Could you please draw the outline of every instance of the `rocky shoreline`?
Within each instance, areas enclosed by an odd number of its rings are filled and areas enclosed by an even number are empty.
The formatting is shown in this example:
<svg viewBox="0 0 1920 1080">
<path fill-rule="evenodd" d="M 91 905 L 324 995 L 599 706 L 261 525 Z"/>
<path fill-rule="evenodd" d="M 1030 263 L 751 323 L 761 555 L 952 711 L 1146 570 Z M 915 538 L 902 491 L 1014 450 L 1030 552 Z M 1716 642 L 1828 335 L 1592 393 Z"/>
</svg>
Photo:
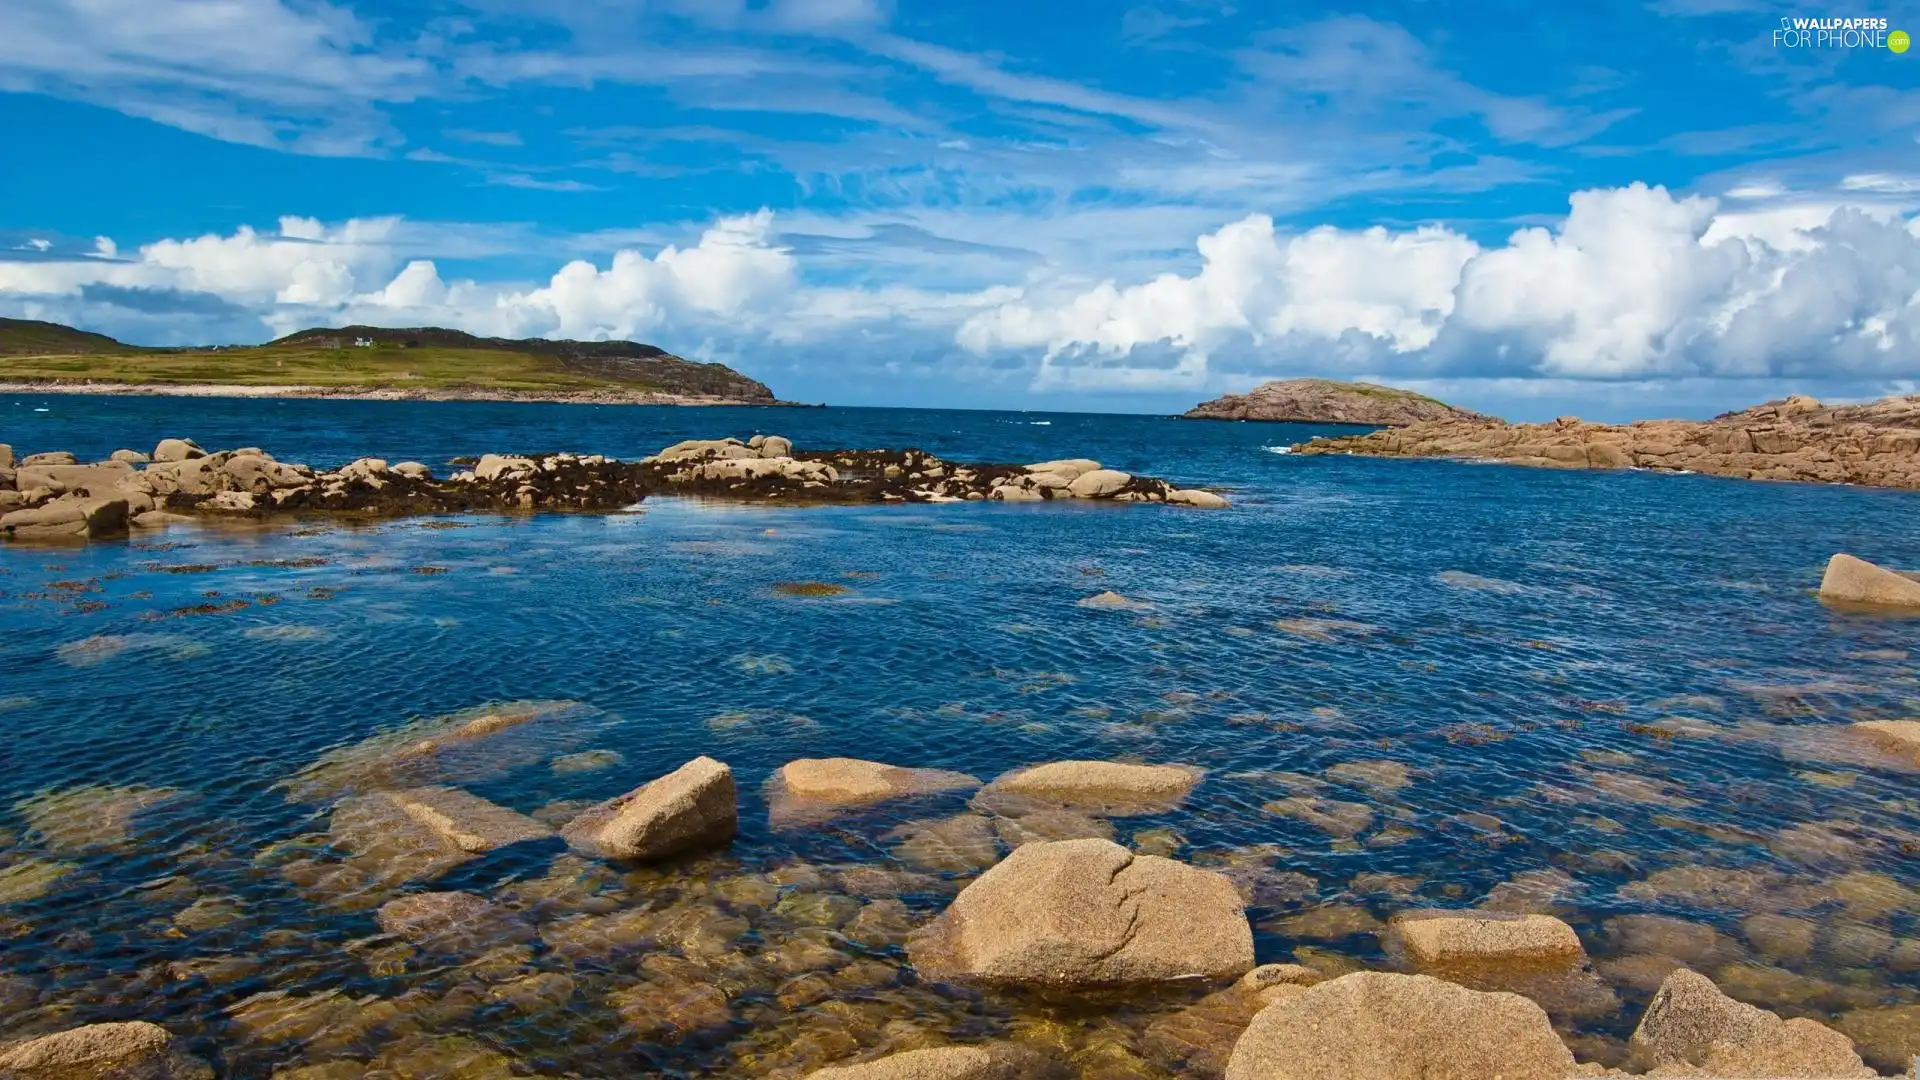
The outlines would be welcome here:
<svg viewBox="0 0 1920 1080">
<path fill-rule="evenodd" d="M 750 439 L 685 440 L 637 462 L 569 453 L 486 455 L 455 462 L 466 467 L 437 478 L 425 463 L 362 458 L 331 472 L 281 461 L 258 447 L 208 453 L 191 440 L 164 439 L 150 452 L 119 450 L 106 462 L 82 463 L 70 452 L 42 452 L 16 459 L 12 447 L 0 444 L 0 537 L 15 541 L 108 539 L 197 518 L 256 519 L 314 514 L 374 518 L 485 511 L 618 511 L 657 495 L 681 495 L 783 504 L 870 503 L 1035 502 L 1066 499 L 1224 508 L 1228 500 L 1207 490 L 1178 488 L 1163 480 L 1103 468 L 1091 459 L 1067 459 L 1023 465 L 951 463 L 916 449 L 798 451 L 784 436 L 756 435 Z"/>
<path fill-rule="evenodd" d="M 1809 397 L 1798 396 L 1701 421 L 1654 420 L 1621 425 L 1593 423 L 1566 416 L 1543 424 L 1512 424 L 1490 419 L 1445 419 L 1424 421 L 1396 429 L 1348 436 L 1318 438 L 1291 448 L 1294 454 L 1461 459 L 1541 467 L 1605 469 L 1632 468 L 1767 480 L 1849 484 L 1911 490 L 1920 489 L 1920 396 L 1894 397 L 1866 404 L 1831 407 Z"/>
<path fill-rule="evenodd" d="M 536 731 L 580 738 L 594 711 L 572 701 L 513 702 L 411 724 L 330 752 L 279 785 L 289 801 L 328 815 L 325 835 L 278 845 L 256 858 L 318 904 L 370 914 L 381 935 L 361 949 L 368 963 L 457 965 L 480 981 L 477 1000 L 506 1004 L 501 1021 L 562 1007 L 594 986 L 623 1024 L 653 1042 L 675 1043 L 734 1026 L 737 1009 L 778 1009 L 775 1026 L 814 1010 L 799 1032 L 738 1057 L 733 1075 L 819 1080 L 1103 1080 L 1166 1076 L 1235 1080 L 1569 1080 L 1577 1077 L 1872 1078 L 1918 1044 L 1899 1028 L 1904 1009 L 1866 1010 L 1891 1022 L 1826 1024 L 1745 1005 L 1697 970 L 1731 949 L 1709 925 L 1661 915 L 1614 919 L 1607 934 L 1645 937 L 1650 964 L 1600 971 L 1577 930 L 1552 912 L 1565 882 L 1516 882 L 1476 908 L 1408 905 L 1365 931 L 1381 938 L 1385 960 L 1366 963 L 1300 947 L 1293 961 L 1257 964 L 1249 909 L 1287 873 L 1250 864 L 1208 868 L 1113 842 L 1111 819 L 1178 811 L 1209 774 L 1198 766 L 1066 759 L 1013 769 L 993 779 L 845 757 L 789 760 L 766 780 L 774 828 L 806 826 L 935 801 L 965 802 L 964 811 L 890 833 L 909 869 L 792 864 L 761 874 L 726 868 L 742 814 L 734 770 L 706 755 L 603 801 L 521 813 L 462 788 L 528 748 L 513 741 Z M 228 1007 L 230 1038 L 273 1046 L 296 1038 L 316 1055 L 274 1078 L 512 1076 L 504 1056 L 472 1053 L 470 1041 L 395 1043 L 398 1060 L 359 1061 L 353 1032 L 400 1017 L 399 1003 L 264 991 Z M 200 1080 L 213 1071 L 162 1025 L 130 1020 L 66 1028 L 0 1043 L 0 1075 L 13 1080 Z M 1109 1024 L 1113 1050 L 1101 1054 L 1100 1027 L 1037 1023 L 985 1036 L 956 1027 L 973 993 L 1092 1003 L 1165 998 L 1146 1018 Z M 434 883 L 454 868 L 526 844 L 555 848 L 554 872 L 482 892 Z M 1654 991 L 1623 1043 L 1567 1037 L 1569 1021 L 1609 1021 L 1625 1009 L 1614 987 L 1625 977 Z M 124 822 L 154 799 L 108 814 L 115 791 L 92 788 L 87 803 L 35 805 L 45 824 L 67 811 L 88 822 Z M 852 1002 L 883 987 L 912 998 L 926 1022 L 871 1023 Z M 1864 734 L 1891 755 L 1920 752 L 1920 721 Z M 598 886 L 625 873 L 658 901 L 624 906 Z M 1774 915 L 1747 922 L 1746 935 L 1770 942 L 1800 920 Z M 540 955 L 574 964 L 575 975 L 527 971 Z M 1809 880 L 1781 908 L 1817 905 L 1821 886 Z M 948 897 L 929 917 L 900 899 L 926 894 Z M 1841 879 L 1855 898 L 1873 876 Z M 624 956 L 610 982 L 591 973 Z M 458 1053 L 486 1069 L 454 1070 Z"/>
<path fill-rule="evenodd" d="M 287 384 L 145 383 L 83 381 L 29 380 L 25 381 L 0 381 L 0 393 L 46 393 L 110 396 L 223 397 L 430 402 L 483 402 L 609 405 L 814 407 L 800 402 L 608 389 L 573 391 L 520 391 L 497 388 L 423 389 Z"/>
</svg>

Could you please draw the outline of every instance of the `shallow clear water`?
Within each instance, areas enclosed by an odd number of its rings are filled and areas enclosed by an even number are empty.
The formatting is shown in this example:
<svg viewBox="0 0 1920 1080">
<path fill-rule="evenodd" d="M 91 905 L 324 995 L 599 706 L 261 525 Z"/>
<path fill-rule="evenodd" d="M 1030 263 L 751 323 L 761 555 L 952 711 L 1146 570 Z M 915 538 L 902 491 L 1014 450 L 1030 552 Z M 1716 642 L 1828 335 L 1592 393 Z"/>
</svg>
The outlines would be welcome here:
<svg viewBox="0 0 1920 1080">
<path fill-rule="evenodd" d="M 1260 874 L 1258 958 L 1384 963 L 1370 921 L 1407 907 L 1473 905 L 1556 869 L 1554 909 L 1578 928 L 1623 1007 L 1562 1020 L 1582 1058 L 1613 1056 L 1657 977 L 1647 952 L 1688 959 L 1749 1001 L 1830 1021 L 1919 1001 L 1920 768 L 1860 751 L 1838 733 L 1847 720 L 1914 715 L 1913 622 L 1833 614 L 1810 594 L 1832 551 L 1920 566 L 1919 495 L 1670 476 L 1287 456 L 1268 449 L 1310 437 L 1311 427 L 1125 417 L 886 410 L 721 409 L 45 397 L 0 404 L 0 443 L 97 455 L 179 434 L 325 467 L 367 454 L 439 465 L 454 454 L 565 449 L 636 457 L 684 437 L 779 432 L 804 447 L 918 446 L 953 459 L 1020 461 L 1070 456 L 1231 491 L 1232 511 L 1050 504 L 776 509 L 654 499 L 632 514 L 205 530 L 71 549 L 0 548 L 0 883 L 3 1036 L 141 1016 L 185 1033 L 228 1076 L 264 1076 L 299 1063 L 381 1061 L 400 1075 L 486 1076 L 506 1067 L 546 1075 L 781 1075 L 933 1029 L 988 1035 L 1058 1024 L 1091 1076 L 1161 1075 L 1141 1033 L 1164 1003 L 1075 1008 L 912 985 L 908 975 L 852 977 L 821 1001 L 779 996 L 795 971 L 778 958 L 834 920 L 790 897 L 868 895 L 797 865 L 915 867 L 894 828 L 964 812 L 966 799 L 892 807 L 811 830 L 771 830 L 760 783 L 792 758 L 843 755 L 992 775 L 1046 759 L 1104 758 L 1201 764 L 1210 774 L 1180 812 L 1114 821 L 1119 840 Z M 485 969 L 475 957 L 394 949 L 372 920 L 392 886 L 315 886 L 313 866 L 329 866 L 327 802 L 294 803 L 278 784 L 322 754 L 414 719 L 523 698 L 582 702 L 577 720 L 449 781 L 521 811 L 618 794 L 703 752 L 731 763 L 742 785 L 742 833 L 728 858 L 629 874 L 592 871 L 540 843 L 455 866 L 433 885 L 502 895 L 542 937 Z M 722 1021 L 687 1033 L 623 1024 L 609 1001 L 638 978 L 668 994 L 700 982 L 667 962 L 695 945 L 581 953 L 545 929 L 587 911 L 678 905 L 742 921 L 721 951 L 743 985 Z M 247 1022 L 273 990 L 360 999 L 316 1033 Z M 838 936 L 836 972 L 862 959 L 899 967 L 897 941 L 865 946 Z M 582 749 L 618 752 L 614 768 L 555 772 L 549 759 Z M 922 884 L 905 897 L 916 920 L 939 909 L 955 884 Z M 798 580 L 844 585 L 840 598 L 791 598 L 773 587 Z M 1115 612 L 1075 606 L 1106 588 L 1151 606 Z M 1644 914 L 1677 916 L 1719 931 L 1687 940 Z M 565 893 L 574 908 L 525 902 L 529 879 Z M 1810 950 L 1777 941 L 1810 921 Z M 96 786 L 51 807 L 36 794 Z"/>
</svg>

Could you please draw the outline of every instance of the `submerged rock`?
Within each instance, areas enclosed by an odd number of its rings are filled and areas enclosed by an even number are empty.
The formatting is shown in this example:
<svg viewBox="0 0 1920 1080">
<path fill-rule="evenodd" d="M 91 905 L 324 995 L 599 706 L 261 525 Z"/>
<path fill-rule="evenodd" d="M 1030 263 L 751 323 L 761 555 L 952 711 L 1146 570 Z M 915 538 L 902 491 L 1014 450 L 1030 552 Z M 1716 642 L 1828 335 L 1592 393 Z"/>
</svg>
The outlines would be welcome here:
<svg viewBox="0 0 1920 1080">
<path fill-rule="evenodd" d="M 1152 856 L 1137 856 L 1110 841 L 1085 839 L 1024 845 L 965 888 L 942 915 L 909 946 L 913 964 L 930 978 L 971 978 L 988 983 L 1061 988 L 1239 976 L 1253 967 L 1252 934 L 1233 884 L 1221 875 Z"/>
<path fill-rule="evenodd" d="M 382 931 L 440 952 L 469 952 L 508 942 L 530 940 L 533 936 L 532 929 L 503 908 L 471 893 L 448 891 L 409 894 L 382 905 L 376 914 L 376 921 Z"/>
<path fill-rule="evenodd" d="M 890 831 L 885 839 L 899 841 L 893 850 L 895 855 L 908 865 L 920 870 L 940 872 L 964 872 L 981 870 L 993 865 L 999 857 L 999 848 L 992 822 L 987 817 L 977 814 L 962 814 L 943 819 L 908 822 Z"/>
<path fill-rule="evenodd" d="M 1682 968 L 1668 977 L 1652 1000 L 1628 1044 L 1633 1064 L 1642 1071 L 1671 1066 L 1694 1066 L 1703 1071 L 1695 1075 L 1731 1077 L 1874 1077 L 1876 1072 L 1864 1065 L 1846 1035 L 1804 1018 L 1782 1021 L 1780 1016 L 1728 998 L 1708 978 Z"/>
<path fill-rule="evenodd" d="M 0 1077 L 13 1080 L 211 1080 L 212 1070 L 176 1047 L 168 1031 L 145 1021 L 94 1024 L 32 1039 L 0 1051 Z"/>
<path fill-rule="evenodd" d="M 1256 1016 L 1235 1046 L 1226 1071 L 1227 1080 L 1485 1080 L 1565 1080 L 1574 1069 L 1574 1056 L 1556 1035 L 1545 1013 L 1534 1003 L 1514 994 L 1477 992 L 1429 976 L 1365 972 L 1343 976 L 1267 1006 Z"/>
<path fill-rule="evenodd" d="M 184 797 L 186 793 L 174 789 L 137 786 L 92 785 L 43 792 L 15 803 L 13 808 L 27 820 L 34 838 L 50 851 L 66 854 L 124 847 L 131 840 L 139 815 L 162 804 Z"/>
<path fill-rule="evenodd" d="M 668 775 L 584 811 L 569 822 L 562 832 L 570 846 L 581 853 L 604 858 L 650 860 L 729 843 L 737 831 L 737 797 L 731 768 L 716 760 L 702 755 Z"/>
<path fill-rule="evenodd" d="M 551 748 L 537 743 L 577 739 L 599 711 L 579 702 L 561 699 L 501 702 L 415 722 L 323 754 L 315 763 L 281 783 L 293 802 L 317 802 L 347 794 L 426 785 L 451 779 L 478 779 L 492 776 L 514 765 L 543 760 Z"/>
<path fill-rule="evenodd" d="M 1513 914 L 1484 911 L 1415 911 L 1399 913 L 1389 924 L 1386 943 L 1388 953 L 1402 959 L 1420 973 L 1433 975 L 1475 990 L 1514 992 L 1530 999 L 1558 1019 L 1611 1015 L 1620 1005 L 1616 996 L 1592 969 L 1582 943 L 1570 926 L 1554 917 L 1538 914 Z"/>
<path fill-rule="evenodd" d="M 1876 720 L 1857 722 L 1851 725 L 1851 730 L 1861 735 L 1878 747 L 1892 754 L 1912 759 L 1916 764 L 1920 764 L 1920 721 L 1910 720 Z"/>
<path fill-rule="evenodd" d="M 878 762 L 843 758 L 799 759 L 780 767 L 767 784 L 774 819 L 778 824 L 812 820 L 831 815 L 835 810 L 903 798 L 977 789 L 982 782 L 970 775 L 944 770 L 900 767 Z"/>
<path fill-rule="evenodd" d="M 1012 1044 L 994 1044 L 981 1046 L 943 1047 L 905 1051 L 860 1064 L 828 1067 L 808 1074 L 808 1080 L 1064 1080 L 1069 1075 L 1061 1061 L 1037 1048 Z"/>
<path fill-rule="evenodd" d="M 974 799 L 976 809 L 999 811 L 1023 808 L 1021 804 L 1053 804 L 1100 814 L 1153 813 L 1177 808 L 1205 775 L 1204 769 L 1187 765 L 1146 765 L 1101 761 L 1075 760 L 1053 762 L 1012 770 L 995 779 Z"/>
<path fill-rule="evenodd" d="M 536 820 L 456 788 L 442 787 L 422 787 L 380 794 L 409 817 L 431 830 L 450 845 L 464 852 L 482 853 L 513 844 L 552 837 L 555 833 Z"/>
</svg>

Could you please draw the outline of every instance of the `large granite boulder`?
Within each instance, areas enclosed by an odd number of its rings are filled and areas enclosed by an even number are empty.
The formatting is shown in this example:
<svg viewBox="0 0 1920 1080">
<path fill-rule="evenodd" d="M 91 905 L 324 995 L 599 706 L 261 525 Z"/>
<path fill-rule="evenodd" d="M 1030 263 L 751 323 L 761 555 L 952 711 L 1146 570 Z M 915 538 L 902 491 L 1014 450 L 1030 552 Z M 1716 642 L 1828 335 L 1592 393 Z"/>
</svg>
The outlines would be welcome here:
<svg viewBox="0 0 1920 1080">
<path fill-rule="evenodd" d="M 205 452 L 194 440 L 169 438 L 160 441 L 150 456 L 153 462 L 159 463 L 184 461 L 205 456 Z"/>
<path fill-rule="evenodd" d="M 1101 498 L 1110 497 L 1125 489 L 1132 479 L 1131 475 L 1122 471 L 1107 469 L 1095 469 L 1080 475 L 1072 480 L 1067 489 L 1075 498 Z"/>
<path fill-rule="evenodd" d="M 1430 976 L 1364 972 L 1339 977 L 1269 1005 L 1256 1016 L 1235 1046 L 1226 1071 L 1227 1080 L 1486 1080 L 1565 1080 L 1574 1068 L 1574 1057 L 1555 1033 L 1546 1014 L 1534 1003 L 1514 994 L 1473 991 Z"/>
<path fill-rule="evenodd" d="M 1069 1075 L 1059 1059 L 1037 1048 L 1008 1044 L 930 1048 L 896 1053 L 865 1063 L 825 1068 L 809 1074 L 808 1080 L 1062 1080 Z"/>
<path fill-rule="evenodd" d="M 731 768 L 716 760 L 702 755 L 674 772 L 586 810 L 567 824 L 562 834 L 576 851 L 603 858 L 649 860 L 729 843 L 737 831 L 737 794 Z"/>
<path fill-rule="evenodd" d="M 1159 857 L 1136 855 L 1105 839 L 1026 843 L 965 888 L 941 916 L 916 936 L 909 948 L 913 964 L 928 977 L 968 979 L 993 984 L 1057 988 L 1146 984 L 1188 979 L 1238 977 L 1253 968 L 1252 935 L 1236 887 L 1224 876 Z"/>
<path fill-rule="evenodd" d="M 58 464 L 20 467 L 16 474 L 16 485 L 24 490 L 44 486 L 58 493 L 82 492 L 98 496 L 106 495 L 134 477 L 135 473 L 132 465 L 119 462 L 109 462 L 100 464 Z"/>
<path fill-rule="evenodd" d="M 1832 602 L 1885 607 L 1920 609 L 1920 582 L 1845 553 L 1837 553 L 1831 557 L 1825 570 L 1819 590 L 1820 599 Z"/>
<path fill-rule="evenodd" d="M 1741 1003 L 1725 995 L 1707 978 L 1683 967 L 1666 977 L 1629 1041 L 1630 1065 L 1641 1071 L 1669 1068 L 1677 1075 L 1756 1078 L 1775 1077 L 1866 1078 L 1877 1074 L 1863 1063 L 1847 1036 L 1806 1018 L 1783 1020 L 1774 1013 Z"/>
<path fill-rule="evenodd" d="M 39 506 L 12 511 L 0 516 L 0 536 L 16 540 L 79 540 L 121 537 L 128 533 L 129 501 L 125 498 L 97 498 L 80 495 L 65 495 Z"/>
<path fill-rule="evenodd" d="M 0 1078 L 7 1080 L 199 1080 L 213 1076 L 210 1069 L 178 1048 L 167 1030 L 148 1022 L 134 1022 L 93 1024 L 21 1042 L 0 1050 Z"/>
</svg>

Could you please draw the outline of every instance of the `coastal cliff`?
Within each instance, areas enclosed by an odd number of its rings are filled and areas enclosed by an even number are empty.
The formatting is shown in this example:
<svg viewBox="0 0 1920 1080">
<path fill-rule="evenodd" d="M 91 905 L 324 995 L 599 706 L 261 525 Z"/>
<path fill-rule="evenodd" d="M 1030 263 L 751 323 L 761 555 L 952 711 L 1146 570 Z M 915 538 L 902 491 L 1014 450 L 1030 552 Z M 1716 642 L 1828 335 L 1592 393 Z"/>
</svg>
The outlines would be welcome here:
<svg viewBox="0 0 1920 1080">
<path fill-rule="evenodd" d="M 1920 394 L 1831 408 L 1812 398 L 1800 395 L 1701 421 L 1653 420 L 1622 425 L 1594 423 L 1567 416 L 1541 424 L 1510 424 L 1489 418 L 1427 420 L 1395 430 L 1314 440 L 1291 448 L 1296 454 L 1456 458 L 1558 468 L 1639 468 L 1757 479 L 1849 484 L 1920 490 Z"/>
<path fill-rule="evenodd" d="M 1187 419 L 1250 420 L 1400 426 L 1438 419 L 1482 420 L 1490 418 L 1411 391 L 1362 382 L 1345 383 L 1321 379 L 1297 379 L 1265 382 L 1245 395 L 1227 395 L 1198 405 L 1181 415 Z"/>
</svg>

